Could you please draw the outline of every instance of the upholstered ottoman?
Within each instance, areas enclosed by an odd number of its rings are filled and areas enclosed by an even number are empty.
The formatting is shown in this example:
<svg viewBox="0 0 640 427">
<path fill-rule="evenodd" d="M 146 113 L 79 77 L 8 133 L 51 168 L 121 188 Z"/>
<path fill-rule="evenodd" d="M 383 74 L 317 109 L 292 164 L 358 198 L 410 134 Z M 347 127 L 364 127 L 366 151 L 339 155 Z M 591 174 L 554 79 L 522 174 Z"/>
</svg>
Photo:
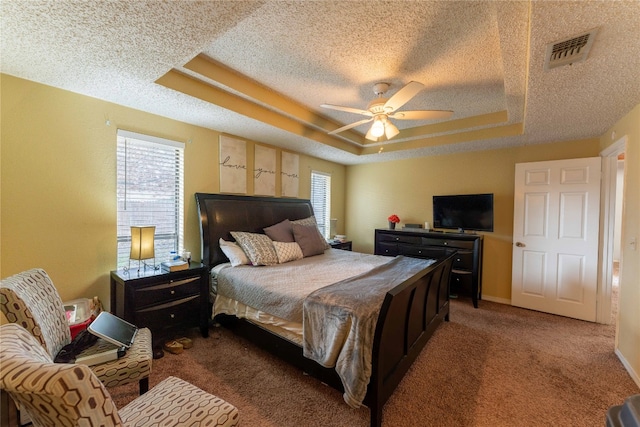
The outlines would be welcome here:
<svg viewBox="0 0 640 427">
<path fill-rule="evenodd" d="M 118 411 L 124 425 L 133 426 L 160 425 L 201 425 L 226 427 L 237 426 L 239 422 L 239 414 L 237 408 L 222 399 L 208 393 L 187 382 L 176 377 L 168 377 L 153 387 L 146 393 L 133 401 Z"/>
</svg>

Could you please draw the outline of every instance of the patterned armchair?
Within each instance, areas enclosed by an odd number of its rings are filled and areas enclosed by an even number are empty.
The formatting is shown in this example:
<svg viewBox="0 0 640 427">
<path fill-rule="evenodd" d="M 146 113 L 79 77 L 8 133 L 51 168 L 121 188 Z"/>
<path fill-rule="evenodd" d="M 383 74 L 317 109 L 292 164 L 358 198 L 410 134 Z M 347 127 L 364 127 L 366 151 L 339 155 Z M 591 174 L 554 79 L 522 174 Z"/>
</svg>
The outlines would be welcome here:
<svg viewBox="0 0 640 427">
<path fill-rule="evenodd" d="M 60 349 L 71 342 L 71 335 L 61 298 L 47 273 L 41 269 L 32 269 L 4 279 L 0 283 L 0 309 L 9 322 L 19 324 L 32 334 L 40 343 L 53 361 Z M 89 367 L 103 383 L 108 387 L 130 383 L 135 381 L 139 382 L 140 394 L 145 393 L 149 387 L 149 376 L 151 372 L 153 352 L 151 331 L 146 328 L 141 328 L 134 343 L 124 356 L 112 361 Z"/>
<path fill-rule="evenodd" d="M 202 425 L 229 427 L 238 425 L 239 417 L 237 408 L 223 400 L 206 392 L 176 377 L 168 377 L 150 390 L 121 409 L 117 409 L 104 385 L 86 365 L 53 363 L 49 354 L 31 334 L 17 324 L 0 325 L 0 337 L 2 344 L 0 351 L 0 387 L 10 395 L 30 417 L 35 426 L 81 425 L 94 426 L 133 426 L 152 425 L 157 426 Z"/>
</svg>

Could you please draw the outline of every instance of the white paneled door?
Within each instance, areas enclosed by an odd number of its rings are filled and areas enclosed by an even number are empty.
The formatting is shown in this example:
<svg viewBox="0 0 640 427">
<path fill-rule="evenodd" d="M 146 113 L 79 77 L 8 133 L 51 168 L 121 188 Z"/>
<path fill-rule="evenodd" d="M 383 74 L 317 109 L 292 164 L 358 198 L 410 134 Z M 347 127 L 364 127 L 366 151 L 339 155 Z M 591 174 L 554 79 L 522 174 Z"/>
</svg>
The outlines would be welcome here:
<svg viewBox="0 0 640 427">
<path fill-rule="evenodd" d="M 512 305 L 589 321 L 596 321 L 596 309 L 601 163 L 601 158 L 588 158 L 516 164 L 515 179 L 514 223 L 513 242 Z"/>
</svg>

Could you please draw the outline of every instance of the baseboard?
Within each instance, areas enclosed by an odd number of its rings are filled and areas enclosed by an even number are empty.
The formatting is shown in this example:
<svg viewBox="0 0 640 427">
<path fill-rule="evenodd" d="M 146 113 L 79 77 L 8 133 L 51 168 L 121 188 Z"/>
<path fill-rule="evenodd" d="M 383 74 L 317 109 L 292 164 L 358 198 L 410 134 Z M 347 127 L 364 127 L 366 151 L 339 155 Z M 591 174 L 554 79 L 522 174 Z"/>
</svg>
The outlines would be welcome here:
<svg viewBox="0 0 640 427">
<path fill-rule="evenodd" d="M 482 300 L 484 300 L 502 304 L 511 305 L 511 300 L 509 299 L 502 298 L 484 295 L 482 295 Z"/>
<path fill-rule="evenodd" d="M 615 353 L 633 380 L 640 389 L 640 376 L 634 370 L 632 366 L 628 363 L 626 359 L 619 350 L 620 349 L 615 349 Z"/>
</svg>

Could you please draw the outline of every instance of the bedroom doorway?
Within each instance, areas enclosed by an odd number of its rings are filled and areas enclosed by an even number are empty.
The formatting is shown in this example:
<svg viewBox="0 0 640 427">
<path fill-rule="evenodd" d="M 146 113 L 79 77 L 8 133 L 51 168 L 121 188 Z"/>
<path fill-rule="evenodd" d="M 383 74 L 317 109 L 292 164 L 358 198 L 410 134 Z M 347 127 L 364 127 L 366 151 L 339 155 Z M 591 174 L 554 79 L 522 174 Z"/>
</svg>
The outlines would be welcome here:
<svg viewBox="0 0 640 427">
<path fill-rule="evenodd" d="M 623 247 L 621 243 L 621 219 L 623 206 L 624 182 L 625 150 L 627 138 L 623 137 L 617 141 L 601 153 L 603 173 L 602 208 L 602 233 L 598 301 L 597 322 L 605 324 L 617 323 L 618 285 L 617 279 L 620 273 L 620 263 Z"/>
</svg>

